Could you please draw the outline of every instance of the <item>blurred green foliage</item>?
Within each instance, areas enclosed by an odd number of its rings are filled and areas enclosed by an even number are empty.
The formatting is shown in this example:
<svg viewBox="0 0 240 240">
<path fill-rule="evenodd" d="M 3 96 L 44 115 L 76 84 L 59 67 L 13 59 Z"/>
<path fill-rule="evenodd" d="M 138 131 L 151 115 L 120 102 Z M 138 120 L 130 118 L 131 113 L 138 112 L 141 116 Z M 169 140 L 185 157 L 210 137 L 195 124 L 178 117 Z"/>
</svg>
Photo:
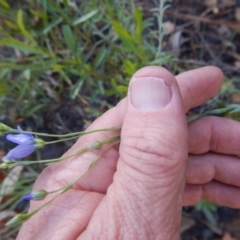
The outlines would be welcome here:
<svg viewBox="0 0 240 240">
<path fill-rule="evenodd" d="M 156 53 L 162 43 L 163 29 L 158 27 L 157 20 L 161 22 L 163 17 L 158 9 L 152 9 L 151 16 L 145 17 L 142 9 L 136 6 L 134 0 L 34 0 L 0 0 L 0 120 L 9 119 L 14 122 L 17 116 L 41 118 L 41 111 L 51 103 L 56 102 L 60 105 L 67 100 L 77 100 L 85 106 L 85 114 L 102 112 L 96 107 L 104 101 L 107 108 L 126 95 L 128 83 L 131 76 L 136 70 L 144 66 L 153 64 L 163 65 L 173 58 L 171 53 Z M 7 194 L 8 200 L 1 204 L 0 211 L 6 210 L 13 210 L 26 211 L 27 205 L 22 206 L 21 196 L 30 191 L 32 185 L 42 167 L 38 169 L 28 167 L 21 174 L 19 179 L 14 186 L 14 191 Z M 1 237 L 6 240 L 16 232 L 18 228 L 5 231 Z M 31 173 L 29 177 L 24 176 L 25 172 Z M 4 172 L 7 179 L 9 173 Z M 0 184 L 1 189 L 4 184 Z M 161 9 L 161 13 L 165 10 Z"/>
<path fill-rule="evenodd" d="M 36 113 L 54 99 L 48 92 L 49 88 L 44 82 L 50 82 L 50 90 L 58 94 L 66 94 L 72 99 L 78 98 L 84 103 L 94 104 L 104 98 L 113 97 L 119 99 L 126 95 L 128 82 L 131 76 L 137 69 L 150 64 L 162 65 L 171 59 L 171 54 L 155 55 L 159 44 L 159 35 L 164 34 L 156 26 L 154 13 L 151 17 L 143 18 L 143 10 L 135 6 L 135 1 L 119 0 L 91 0 L 77 1 L 36 0 L 14 1 L 0 0 L 0 17 L 2 21 L 0 28 L 0 48 L 6 50 L 0 61 L 0 113 L 9 112 L 13 107 L 20 116 L 28 117 Z M 159 18 L 157 10 L 153 10 Z"/>
</svg>

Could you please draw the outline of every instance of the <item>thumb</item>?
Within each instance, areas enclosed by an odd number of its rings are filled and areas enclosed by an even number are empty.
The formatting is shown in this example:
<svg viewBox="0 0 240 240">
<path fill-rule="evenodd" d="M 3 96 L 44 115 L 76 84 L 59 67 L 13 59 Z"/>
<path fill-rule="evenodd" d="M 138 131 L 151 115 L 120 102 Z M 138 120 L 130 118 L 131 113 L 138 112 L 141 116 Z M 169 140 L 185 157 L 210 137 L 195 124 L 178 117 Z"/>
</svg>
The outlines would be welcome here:
<svg viewBox="0 0 240 240">
<path fill-rule="evenodd" d="M 145 67 L 134 74 L 129 85 L 129 91 L 127 99 L 127 106 L 121 134 L 120 157 L 118 164 L 113 186 L 118 190 L 115 196 L 124 206 L 123 217 L 135 224 L 140 224 L 135 230 L 144 232 L 141 234 L 147 237 L 142 239 L 148 239 L 149 230 L 155 236 L 154 239 L 177 239 L 179 236 L 182 201 L 183 191 L 185 180 L 185 165 L 188 153 L 187 146 L 187 125 L 182 100 L 177 83 L 173 75 L 163 68 L 159 67 Z"/>
</svg>

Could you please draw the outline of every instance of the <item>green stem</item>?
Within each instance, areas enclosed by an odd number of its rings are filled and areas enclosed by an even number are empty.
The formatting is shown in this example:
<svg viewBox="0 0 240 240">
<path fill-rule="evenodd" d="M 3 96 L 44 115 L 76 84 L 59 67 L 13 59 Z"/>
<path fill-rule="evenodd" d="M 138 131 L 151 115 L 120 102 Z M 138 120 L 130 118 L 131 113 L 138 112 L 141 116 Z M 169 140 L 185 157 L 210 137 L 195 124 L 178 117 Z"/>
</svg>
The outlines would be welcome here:
<svg viewBox="0 0 240 240">
<path fill-rule="evenodd" d="M 121 142 L 119 141 L 121 140 L 118 140 L 116 141 L 103 150 L 91 163 L 86 171 L 78 178 L 73 182 L 66 186 L 66 189 L 68 189 L 63 191 L 63 192 L 67 191 L 71 185 L 71 187 L 72 187 L 86 175 L 93 167 L 102 156 L 105 153 L 111 148 L 115 145 L 116 145 Z"/>
<path fill-rule="evenodd" d="M 52 159 L 43 160 L 33 161 L 16 161 L 17 164 L 22 165 L 28 165 L 38 163 L 50 163 L 59 162 L 65 160 L 65 159 L 73 157 L 81 154 L 87 151 L 92 150 L 93 150 L 92 147 L 88 147 L 84 148 L 71 155 L 65 157 Z M 102 144 L 109 142 L 120 137 L 120 134 L 116 135 L 115 135 L 105 139 L 101 141 L 97 141 L 100 142 Z"/>
<path fill-rule="evenodd" d="M 166 0 L 160 0 L 159 3 L 160 7 L 159 5 L 159 10 L 157 18 L 158 20 L 158 26 L 159 30 L 158 35 L 158 47 L 155 58 L 158 59 L 161 54 L 162 48 L 163 32 L 163 23 L 162 25 L 163 17 L 163 9 L 165 1 Z"/>
<path fill-rule="evenodd" d="M 45 142 L 45 145 L 58 143 L 59 142 L 67 141 L 75 139 L 79 137 L 80 136 L 72 136 L 74 137 L 60 139 L 55 141 L 53 141 Z"/>
<path fill-rule="evenodd" d="M 119 127 L 114 127 L 110 128 L 100 129 L 89 131 L 84 131 L 72 133 L 59 135 L 55 134 L 40 133 L 28 131 L 23 131 L 15 130 L 15 129 L 10 132 L 17 133 L 23 133 L 36 135 L 40 136 L 57 137 L 67 137 L 78 136 L 76 135 L 80 136 L 89 134 L 98 132 L 107 131 L 118 131 L 122 129 Z"/>
<path fill-rule="evenodd" d="M 89 147 L 85 148 L 84 148 L 80 150 L 74 154 L 70 155 L 66 157 L 51 159 L 44 160 L 32 161 L 18 161 L 15 163 L 21 163 L 18 165 L 28 165 L 38 163 L 46 163 L 59 162 L 68 158 L 70 158 L 83 153 L 89 150 L 91 150 L 91 148 Z"/>
</svg>

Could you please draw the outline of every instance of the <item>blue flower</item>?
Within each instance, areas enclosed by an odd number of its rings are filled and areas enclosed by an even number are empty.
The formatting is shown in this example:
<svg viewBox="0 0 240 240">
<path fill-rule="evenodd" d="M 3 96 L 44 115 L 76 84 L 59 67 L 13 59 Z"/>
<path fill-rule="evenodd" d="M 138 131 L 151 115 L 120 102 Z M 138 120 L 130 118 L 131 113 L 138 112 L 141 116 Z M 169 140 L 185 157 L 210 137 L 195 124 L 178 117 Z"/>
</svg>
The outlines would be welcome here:
<svg viewBox="0 0 240 240">
<path fill-rule="evenodd" d="M 8 140 L 17 144 L 19 145 L 14 148 L 15 149 L 10 150 L 4 158 L 5 159 L 10 160 L 14 160 L 18 159 L 23 158 L 33 153 L 36 148 L 43 147 L 45 144 L 43 140 L 35 138 L 33 135 L 24 133 L 20 133 L 18 134 L 9 134 L 6 136 L 7 140 Z M 21 131 L 23 130 L 18 126 L 18 130 Z"/>
<path fill-rule="evenodd" d="M 36 191 L 23 196 L 22 199 L 27 201 L 34 200 L 41 200 L 45 198 L 48 194 L 48 192 L 43 189 L 38 190 Z"/>
</svg>

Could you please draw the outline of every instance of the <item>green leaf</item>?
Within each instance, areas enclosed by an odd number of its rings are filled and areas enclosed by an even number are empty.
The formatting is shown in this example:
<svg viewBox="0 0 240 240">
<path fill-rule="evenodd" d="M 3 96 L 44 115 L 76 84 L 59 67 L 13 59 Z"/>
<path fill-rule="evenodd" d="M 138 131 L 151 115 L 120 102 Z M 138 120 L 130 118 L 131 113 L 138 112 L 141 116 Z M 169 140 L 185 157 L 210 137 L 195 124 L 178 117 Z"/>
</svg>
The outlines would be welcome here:
<svg viewBox="0 0 240 240">
<path fill-rule="evenodd" d="M 43 34 L 46 34 L 53 28 L 63 21 L 63 20 L 61 17 L 52 22 L 46 27 L 45 28 L 44 27 Z"/>
<path fill-rule="evenodd" d="M 6 0 L 0 0 L 0 6 L 1 4 L 4 8 L 9 9 L 11 8 L 9 4 Z"/>
<path fill-rule="evenodd" d="M 116 32 L 118 33 L 119 37 L 124 39 L 127 40 L 134 42 L 134 37 L 133 39 L 132 34 L 131 36 L 126 29 L 125 31 L 125 27 L 124 29 L 117 21 L 114 21 L 113 24 L 113 26 Z"/>
<path fill-rule="evenodd" d="M 128 91 L 128 87 L 123 85 L 118 85 L 120 86 L 117 86 L 118 91 L 124 94 L 126 94 Z"/>
<path fill-rule="evenodd" d="M 41 109 L 47 104 L 45 102 L 44 104 L 40 104 L 35 106 L 34 107 L 30 106 L 24 110 L 24 114 L 26 117 L 31 116 L 37 112 Z"/>
<path fill-rule="evenodd" d="M 124 72 L 130 75 L 133 75 L 136 71 L 137 70 L 135 65 L 130 60 L 126 59 L 124 62 Z"/>
<path fill-rule="evenodd" d="M 26 69 L 25 72 L 24 70 L 22 74 L 25 79 L 29 81 L 31 78 L 31 73 L 30 69 Z"/>
<path fill-rule="evenodd" d="M 0 97 L 6 94 L 7 94 L 7 85 L 6 80 L 1 79 L 0 82 L 1 80 L 0 89 Z"/>
<path fill-rule="evenodd" d="M 0 41 L 0 45 L 5 46 L 11 47 L 15 49 L 29 53 L 33 53 L 43 55 L 48 55 L 48 53 L 37 47 L 32 47 L 26 44 L 15 39 L 3 39 L 1 40 Z"/>
<path fill-rule="evenodd" d="M 68 47 L 72 53 L 74 55 L 75 55 L 76 45 L 76 43 L 75 38 L 71 29 L 69 25 L 65 25 L 62 27 L 62 31 L 63 33 L 64 39 Z"/>
<path fill-rule="evenodd" d="M 210 223 L 214 226 L 217 226 L 217 221 L 213 213 L 213 211 L 207 208 L 203 208 L 203 210 L 202 210 L 209 223 Z"/>
<path fill-rule="evenodd" d="M 4 68 L 6 69 L 2 68 L 0 71 L 0 80 L 6 76 L 9 72 L 9 69 Z"/>
<path fill-rule="evenodd" d="M 36 43 L 32 36 L 31 35 L 26 29 L 23 21 L 23 12 L 20 8 L 20 10 L 18 10 L 17 15 L 17 24 L 22 34 L 30 41 L 35 45 L 36 45 Z"/>
<path fill-rule="evenodd" d="M 118 22 L 114 21 L 113 24 L 113 26 L 116 32 L 119 36 L 123 43 L 127 49 L 128 50 L 133 52 L 137 54 L 138 55 L 139 53 L 138 49 L 136 47 L 136 43 L 134 37 L 128 33 L 129 32 L 125 30 Z"/>
<path fill-rule="evenodd" d="M 171 53 L 166 53 L 168 54 L 164 54 L 162 55 L 158 58 L 154 60 L 149 62 L 148 65 L 157 65 L 161 66 L 172 61 L 173 57 L 173 54 Z"/>
<path fill-rule="evenodd" d="M 95 15 L 96 15 L 97 12 L 98 14 L 98 10 L 94 10 L 84 15 L 79 18 L 78 18 L 73 21 L 73 25 L 77 25 L 86 21 L 91 18 Z"/>
<path fill-rule="evenodd" d="M 19 28 L 17 25 L 7 20 L 5 20 L 5 24 L 10 28 L 14 30 L 18 30 Z"/>
<path fill-rule="evenodd" d="M 79 79 L 77 83 L 75 84 L 70 93 L 70 95 L 71 99 L 75 99 L 80 91 L 84 81 L 85 80 Z"/>
<path fill-rule="evenodd" d="M 142 20 L 143 22 L 142 10 L 140 8 L 136 8 L 135 11 L 136 28 L 136 38 L 139 44 L 140 43 L 142 42 L 142 34 L 143 28 L 143 24 Z"/>
<path fill-rule="evenodd" d="M 95 59 L 93 64 L 95 68 L 98 68 L 104 61 L 108 53 L 108 49 L 104 46 L 99 52 Z"/>
<path fill-rule="evenodd" d="M 47 61 L 45 61 L 38 63 L 21 64 L 10 62 L 0 62 L 0 69 L 2 68 L 14 70 L 21 70 L 30 69 L 32 71 L 46 71 L 47 69 L 51 69 L 54 64 L 55 66 L 55 61 L 49 60 Z"/>
</svg>

